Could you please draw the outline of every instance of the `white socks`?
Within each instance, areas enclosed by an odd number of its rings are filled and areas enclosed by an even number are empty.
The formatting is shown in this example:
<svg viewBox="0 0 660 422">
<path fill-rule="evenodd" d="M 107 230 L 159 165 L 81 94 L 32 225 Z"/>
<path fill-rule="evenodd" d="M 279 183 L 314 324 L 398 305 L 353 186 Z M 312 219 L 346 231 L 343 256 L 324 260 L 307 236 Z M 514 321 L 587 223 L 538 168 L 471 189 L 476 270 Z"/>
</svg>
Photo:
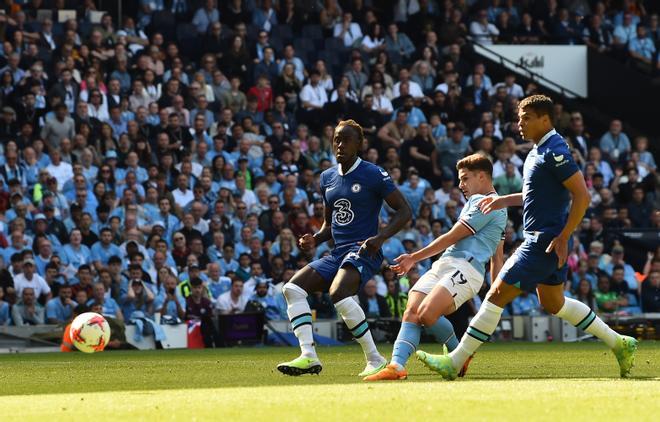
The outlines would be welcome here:
<svg viewBox="0 0 660 422">
<path fill-rule="evenodd" d="M 486 342 L 495 330 L 499 322 L 503 309 L 492 303 L 487 300 L 485 300 L 474 318 L 472 319 L 468 328 L 457 348 L 449 354 L 453 364 L 454 368 L 458 369 L 462 367 L 467 359 L 485 342 Z"/>
<path fill-rule="evenodd" d="M 570 298 L 565 298 L 565 303 L 556 316 L 569 322 L 578 328 L 587 332 L 595 336 L 600 339 L 612 349 L 616 346 L 619 335 L 600 319 L 588 306 L 581 302 Z"/>
<path fill-rule="evenodd" d="M 293 331 L 299 342 L 301 350 L 303 356 L 310 358 L 317 358 L 313 338 L 312 319 L 311 310 L 307 300 L 307 293 L 300 287 L 291 283 L 286 283 L 282 289 L 282 292 L 287 302 L 287 313 L 291 323 Z"/>
<path fill-rule="evenodd" d="M 374 342 L 364 313 L 358 302 L 355 301 L 351 296 L 335 303 L 335 307 L 349 329 L 362 348 L 368 362 L 377 362 L 383 359 L 377 350 Z"/>
</svg>

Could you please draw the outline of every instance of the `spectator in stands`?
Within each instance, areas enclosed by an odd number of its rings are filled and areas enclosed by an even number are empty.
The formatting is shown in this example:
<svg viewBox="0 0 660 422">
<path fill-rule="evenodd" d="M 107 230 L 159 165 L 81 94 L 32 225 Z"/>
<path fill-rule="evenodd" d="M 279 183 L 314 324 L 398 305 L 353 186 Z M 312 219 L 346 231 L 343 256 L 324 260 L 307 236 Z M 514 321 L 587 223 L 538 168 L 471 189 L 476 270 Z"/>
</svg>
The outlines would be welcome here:
<svg viewBox="0 0 660 422">
<path fill-rule="evenodd" d="M 151 317 L 153 314 L 153 307 L 154 295 L 150 289 L 145 287 L 145 281 L 138 278 L 132 278 L 128 283 L 127 292 L 123 299 L 121 311 L 127 320 L 131 320 L 135 312 L 142 312 L 147 317 Z"/>
<path fill-rule="evenodd" d="M 390 23 L 387 28 L 387 35 L 385 39 L 386 50 L 391 57 L 393 62 L 398 64 L 405 61 L 408 61 L 416 50 L 410 38 L 404 32 L 399 32 L 399 26 L 395 23 Z"/>
<path fill-rule="evenodd" d="M 500 33 L 496 26 L 488 21 L 488 12 L 484 9 L 478 10 L 478 12 L 475 20 L 470 23 L 469 29 L 470 33 L 476 42 L 485 45 L 493 44 L 496 40 Z"/>
<path fill-rule="evenodd" d="M 635 38 L 636 34 L 636 24 L 633 20 L 633 16 L 630 12 L 626 12 L 623 18 L 623 22 L 615 27 L 613 34 L 614 39 L 613 41 L 613 45 L 620 50 L 628 47 L 630 42 Z"/>
<path fill-rule="evenodd" d="M 50 286 L 46 282 L 36 271 L 35 261 L 31 258 L 26 258 L 22 264 L 22 272 L 14 277 L 14 289 L 15 287 L 17 297 L 22 297 L 24 289 L 31 289 L 32 294 L 41 302 L 44 303 L 51 299 L 52 295 Z"/>
<path fill-rule="evenodd" d="M 604 153 L 611 159 L 615 161 L 626 158 L 631 150 L 631 145 L 628 136 L 622 130 L 622 123 L 620 119 L 615 119 L 610 122 L 609 132 L 604 133 L 600 140 L 600 150 Z"/>
<path fill-rule="evenodd" d="M 643 63 L 650 66 L 653 62 L 656 51 L 656 47 L 653 40 L 648 35 L 647 28 L 642 25 L 638 25 L 636 29 L 636 36 L 629 41 L 628 49 L 631 57 L 642 62 Z"/>
<path fill-rule="evenodd" d="M 196 277 L 191 280 L 191 293 L 186 300 L 185 311 L 185 320 L 197 320 L 201 321 L 201 328 L 204 341 L 206 347 L 212 347 L 217 338 L 217 334 L 212 320 L 213 312 L 212 304 L 209 298 L 204 295 L 205 288 L 201 279 Z"/>
<path fill-rule="evenodd" d="M 611 313 L 616 311 L 621 307 L 627 306 L 628 302 L 626 298 L 622 298 L 616 293 L 610 290 L 611 281 L 607 275 L 604 275 L 598 278 L 598 288 L 594 295 L 595 296 L 599 311 L 605 313 Z"/>
<path fill-rule="evenodd" d="M 515 165 L 511 162 L 507 162 L 505 165 L 505 173 L 493 179 L 493 184 L 499 195 L 507 195 L 513 193 L 522 192 L 522 180 L 520 176 Z"/>
<path fill-rule="evenodd" d="M 44 313 L 44 309 L 37 301 L 35 290 L 30 287 L 22 289 L 21 297 L 21 301 L 12 307 L 12 319 L 15 326 L 36 325 L 40 325 L 45 323 Z"/>
<path fill-rule="evenodd" d="M 387 295 L 384 297 L 387 303 L 390 310 L 391 315 L 396 318 L 402 318 L 406 307 L 408 298 L 406 294 L 400 291 L 400 286 L 398 280 L 389 280 L 387 283 Z"/>
<path fill-rule="evenodd" d="M 349 48 L 359 45 L 360 42 L 363 36 L 362 31 L 359 24 L 353 22 L 353 17 L 351 13 L 347 11 L 345 11 L 342 16 L 342 20 L 334 25 L 333 32 L 333 36 L 342 40 L 344 47 Z"/>
<path fill-rule="evenodd" d="M 102 282 L 98 282 L 93 285 L 93 291 L 92 296 L 87 304 L 88 306 L 97 305 L 101 305 L 101 312 L 103 316 L 115 319 L 120 323 L 124 323 L 124 317 L 119 305 L 113 298 L 108 296 L 109 293 Z"/>
<path fill-rule="evenodd" d="M 592 283 L 586 279 L 581 279 L 574 290 L 575 290 L 575 299 L 578 300 L 588 306 L 591 310 L 598 311 L 597 303 L 593 291 Z"/>
<path fill-rule="evenodd" d="M 73 310 L 76 306 L 72 299 L 72 289 L 67 283 L 59 287 L 58 296 L 49 300 L 46 305 L 45 312 L 46 323 L 51 324 L 65 324 L 72 319 Z"/>
<path fill-rule="evenodd" d="M 177 287 L 177 279 L 171 271 L 169 271 L 159 292 L 154 301 L 154 307 L 155 311 L 160 313 L 161 318 L 167 315 L 175 319 L 184 319 L 186 315 L 186 300 L 178 294 Z"/>
<path fill-rule="evenodd" d="M 359 296 L 361 306 L 367 318 L 388 318 L 392 316 L 387 302 L 384 297 L 378 294 L 376 282 L 374 279 L 370 279 L 364 286 L 360 295 Z"/>
<path fill-rule="evenodd" d="M 201 35 L 206 33 L 209 26 L 215 23 L 219 22 L 220 16 L 219 10 L 217 8 L 216 0 L 206 0 L 203 2 L 203 6 L 196 10 L 192 20 L 192 24 L 196 27 L 198 33 Z"/>
<path fill-rule="evenodd" d="M 231 289 L 218 297 L 216 304 L 216 309 L 222 314 L 229 314 L 242 313 L 245 309 L 248 296 L 243 294 L 243 281 L 239 278 L 233 278 L 231 285 Z"/>
<path fill-rule="evenodd" d="M 646 313 L 660 312 L 660 271 L 652 271 L 646 280 L 642 283 L 641 294 L 642 311 Z"/>
</svg>

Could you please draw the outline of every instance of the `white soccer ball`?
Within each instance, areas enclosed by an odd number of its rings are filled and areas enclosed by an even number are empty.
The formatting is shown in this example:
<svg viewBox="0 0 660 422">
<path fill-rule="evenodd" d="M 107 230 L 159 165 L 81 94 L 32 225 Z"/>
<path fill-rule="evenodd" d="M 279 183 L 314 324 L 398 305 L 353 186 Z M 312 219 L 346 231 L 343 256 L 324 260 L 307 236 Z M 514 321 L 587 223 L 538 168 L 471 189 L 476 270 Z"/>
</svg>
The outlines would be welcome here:
<svg viewBox="0 0 660 422">
<path fill-rule="evenodd" d="M 73 343 L 79 351 L 86 353 L 93 353 L 103 351 L 109 340 L 111 331 L 108 323 L 102 315 L 92 312 L 89 312 L 78 315 L 73 321 L 70 328 L 70 336 Z"/>
</svg>

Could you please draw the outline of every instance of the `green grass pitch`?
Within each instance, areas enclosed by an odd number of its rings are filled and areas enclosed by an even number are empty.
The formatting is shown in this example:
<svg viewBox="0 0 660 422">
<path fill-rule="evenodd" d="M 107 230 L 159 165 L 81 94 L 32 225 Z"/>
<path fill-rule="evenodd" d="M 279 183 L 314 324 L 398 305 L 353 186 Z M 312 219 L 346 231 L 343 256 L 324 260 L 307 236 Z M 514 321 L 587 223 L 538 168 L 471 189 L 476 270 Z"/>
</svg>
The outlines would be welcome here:
<svg viewBox="0 0 660 422">
<path fill-rule="evenodd" d="M 358 346 L 319 348 L 319 355 L 325 367 L 319 376 L 285 377 L 274 369 L 277 363 L 297 356 L 298 348 L 244 348 L 147 352 L 127 351 L 85 355 L 80 353 L 58 354 L 21 354 L 0 356 L 0 419 L 4 421 L 101 420 L 248 420 L 252 421 L 339 420 L 399 421 L 418 420 L 546 420 L 553 421 L 576 420 L 657 420 L 660 408 L 660 342 L 641 342 L 632 379 L 619 379 L 616 362 L 612 354 L 601 343 L 547 344 L 512 343 L 487 344 L 478 352 L 466 378 L 453 382 L 443 381 L 412 359 L 409 365 L 410 377 L 407 381 L 366 384 L 355 375 L 364 368 L 363 356 Z M 440 352 L 438 345 L 422 345 L 425 351 Z M 380 350 L 389 357 L 391 345 L 380 345 Z"/>
</svg>

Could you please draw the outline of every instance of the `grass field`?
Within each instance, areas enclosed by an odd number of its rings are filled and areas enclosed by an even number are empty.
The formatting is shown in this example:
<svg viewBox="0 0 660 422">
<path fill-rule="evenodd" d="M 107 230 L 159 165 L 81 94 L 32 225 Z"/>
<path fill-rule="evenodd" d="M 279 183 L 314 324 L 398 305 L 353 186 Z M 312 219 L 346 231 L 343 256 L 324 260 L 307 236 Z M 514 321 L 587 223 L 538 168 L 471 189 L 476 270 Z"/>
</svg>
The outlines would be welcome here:
<svg viewBox="0 0 660 422">
<path fill-rule="evenodd" d="M 416 361 L 409 363 L 410 376 L 407 381 L 367 384 L 354 375 L 363 368 L 363 356 L 358 346 L 319 348 L 324 369 L 320 376 L 285 377 L 274 369 L 276 363 L 296 357 L 298 348 L 245 348 L 146 352 L 128 351 L 85 355 L 80 353 L 58 354 L 24 354 L 0 356 L 0 420 L 252 420 L 373 420 L 439 420 L 445 418 L 472 420 L 657 420 L 660 407 L 660 342 L 641 342 L 632 379 L 619 379 L 616 360 L 601 343 L 555 344 L 502 343 L 486 345 L 480 349 L 465 379 L 453 382 L 442 381 Z M 427 345 L 422 349 L 439 352 L 438 345 Z M 382 345 L 380 349 L 388 356 L 392 346 Z"/>
</svg>

